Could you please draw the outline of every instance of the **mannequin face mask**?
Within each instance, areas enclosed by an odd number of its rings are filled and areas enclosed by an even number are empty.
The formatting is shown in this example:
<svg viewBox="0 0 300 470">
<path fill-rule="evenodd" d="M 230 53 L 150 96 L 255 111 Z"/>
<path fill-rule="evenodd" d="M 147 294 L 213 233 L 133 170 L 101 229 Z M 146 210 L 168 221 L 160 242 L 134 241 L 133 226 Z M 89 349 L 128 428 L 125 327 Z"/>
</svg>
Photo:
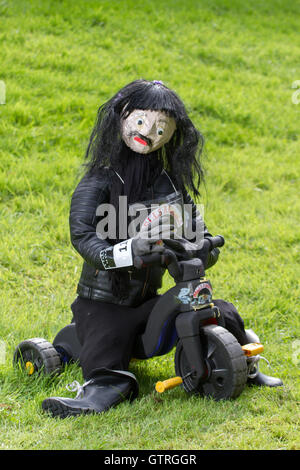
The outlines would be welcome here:
<svg viewBox="0 0 300 470">
<path fill-rule="evenodd" d="M 163 111 L 139 110 L 134 110 L 127 118 L 123 119 L 121 124 L 122 138 L 128 147 L 135 152 L 142 154 L 148 154 L 160 148 L 169 141 L 172 137 L 176 128 L 175 119 L 166 115 Z"/>
</svg>

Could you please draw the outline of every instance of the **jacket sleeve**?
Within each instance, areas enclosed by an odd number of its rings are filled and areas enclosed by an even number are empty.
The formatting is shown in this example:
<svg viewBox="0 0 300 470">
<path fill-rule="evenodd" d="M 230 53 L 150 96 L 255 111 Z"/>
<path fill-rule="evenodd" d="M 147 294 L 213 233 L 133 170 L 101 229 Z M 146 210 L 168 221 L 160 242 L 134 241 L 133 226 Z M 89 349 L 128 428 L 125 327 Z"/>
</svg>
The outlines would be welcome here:
<svg viewBox="0 0 300 470">
<path fill-rule="evenodd" d="M 101 251 L 111 246 L 107 239 L 101 239 L 96 230 L 96 215 L 97 207 L 102 203 L 107 203 L 109 200 L 109 179 L 104 171 L 103 175 L 91 176 L 85 175 L 79 183 L 72 196 L 71 203 L 69 221 L 71 242 L 76 251 L 80 254 L 87 263 L 93 266 L 97 269 L 103 270 L 104 268 L 100 256 Z"/>
<path fill-rule="evenodd" d="M 185 190 L 182 191 L 183 196 L 183 204 L 189 204 L 190 206 L 189 215 L 190 213 L 192 218 L 191 227 L 194 234 L 197 228 L 203 231 L 203 237 L 206 238 L 212 237 L 212 235 L 209 231 L 195 203 L 189 193 Z M 206 264 L 205 268 L 207 269 L 213 266 L 217 262 L 218 258 L 220 252 L 218 248 L 214 248 L 214 249 L 210 251 Z M 188 240 L 192 242 L 194 240 Z"/>
</svg>

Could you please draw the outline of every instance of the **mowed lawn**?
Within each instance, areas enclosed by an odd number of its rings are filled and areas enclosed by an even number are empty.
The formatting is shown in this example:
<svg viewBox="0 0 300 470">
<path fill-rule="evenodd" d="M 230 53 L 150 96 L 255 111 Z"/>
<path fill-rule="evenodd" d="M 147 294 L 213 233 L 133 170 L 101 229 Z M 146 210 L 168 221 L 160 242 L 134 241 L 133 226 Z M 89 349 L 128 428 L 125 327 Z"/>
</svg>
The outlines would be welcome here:
<svg viewBox="0 0 300 470">
<path fill-rule="evenodd" d="M 299 57 L 300 3 L 283 1 L 189 0 L 40 1 L 0 0 L 0 79 L 6 88 L 5 104 L 0 104 L 0 187 L 1 207 L 0 230 L 1 295 L 0 312 L 0 446 L 5 449 L 299 449 L 299 375 L 300 353 L 299 304 L 299 133 L 300 97 L 293 85 L 300 78 Z M 265 346 L 264 355 L 271 364 L 261 363 L 263 372 L 283 378 L 284 387 L 276 389 L 246 388 L 237 400 L 220 402 L 188 395 L 179 387 L 159 396 L 154 389 L 156 381 L 174 376 L 173 353 L 130 366 L 140 382 L 140 395 L 133 404 L 125 403 L 105 414 L 60 420 L 52 419 L 41 411 L 41 400 L 52 395 L 74 396 L 64 386 L 75 379 L 82 383 L 81 371 L 77 365 L 70 366 L 58 377 L 30 377 L 12 367 L 13 352 L 18 343 L 26 338 L 43 337 L 51 342 L 57 332 L 71 320 L 70 305 L 75 297 L 82 261 L 70 244 L 68 218 L 71 195 L 80 177 L 85 150 L 99 105 L 130 81 L 143 77 L 152 80 L 162 80 L 182 98 L 193 121 L 203 134 L 206 142 L 203 161 L 206 171 L 206 182 L 200 202 L 204 204 L 206 223 L 213 234 L 221 234 L 227 239 L 218 262 L 207 274 L 213 285 L 215 298 L 223 298 L 235 303 L 248 328 L 253 328 Z M 166 276 L 162 292 L 172 285 L 171 279 Z"/>
</svg>

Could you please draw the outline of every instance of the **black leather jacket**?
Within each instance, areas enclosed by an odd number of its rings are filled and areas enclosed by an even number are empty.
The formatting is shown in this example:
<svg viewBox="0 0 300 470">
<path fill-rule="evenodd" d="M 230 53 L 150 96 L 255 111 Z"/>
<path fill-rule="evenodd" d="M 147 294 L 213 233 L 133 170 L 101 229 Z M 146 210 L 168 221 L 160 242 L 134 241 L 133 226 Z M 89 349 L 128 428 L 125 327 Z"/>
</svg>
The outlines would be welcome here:
<svg viewBox="0 0 300 470">
<path fill-rule="evenodd" d="M 164 273 L 164 268 L 154 267 L 138 270 L 130 266 L 130 281 L 127 299 L 117 299 L 112 292 L 112 285 L 111 274 L 109 270 L 105 270 L 100 258 L 100 251 L 112 245 L 108 239 L 100 239 L 95 231 L 99 218 L 96 214 L 97 207 L 101 204 L 110 202 L 110 184 L 113 170 L 105 169 L 100 175 L 84 176 L 73 193 L 70 212 L 70 232 L 72 245 L 84 260 L 83 266 L 77 290 L 79 296 L 105 302 L 114 303 L 130 306 L 138 306 L 146 300 L 156 295 L 157 291 L 162 286 L 162 277 Z M 158 199 L 173 193 L 176 189 L 167 173 L 163 170 L 152 186 L 146 190 L 144 200 Z M 192 204 L 193 222 L 200 216 L 189 194 L 185 191 L 183 195 L 183 202 Z M 212 266 L 217 260 L 217 254 L 212 255 L 208 265 Z M 205 226 L 204 236 L 210 236 Z"/>
</svg>

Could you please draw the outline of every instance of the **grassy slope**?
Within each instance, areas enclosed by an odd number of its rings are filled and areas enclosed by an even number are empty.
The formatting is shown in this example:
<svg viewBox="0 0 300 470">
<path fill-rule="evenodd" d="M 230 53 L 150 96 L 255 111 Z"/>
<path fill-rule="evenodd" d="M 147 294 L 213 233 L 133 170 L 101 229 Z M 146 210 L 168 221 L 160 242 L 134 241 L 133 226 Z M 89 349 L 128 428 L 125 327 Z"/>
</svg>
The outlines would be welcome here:
<svg viewBox="0 0 300 470">
<path fill-rule="evenodd" d="M 1 293 L 0 337 L 6 346 L 6 363 L 0 366 L 1 448 L 68 449 L 219 449 L 291 449 L 299 447 L 297 404 L 299 400 L 298 356 L 295 347 L 299 334 L 299 108 L 291 100 L 293 82 L 299 78 L 297 40 L 300 7 L 298 2 L 271 1 L 247 2 L 175 0 L 146 1 L 56 2 L 45 1 L 0 1 L 0 79 L 5 81 L 7 90 L 6 105 L 0 106 L 0 180 L 1 214 L 0 227 Z M 92 416 L 61 422 L 45 417 L 40 408 L 41 400 L 50 395 L 67 394 L 64 385 L 76 378 L 81 381 L 81 371 L 74 365 L 57 378 L 32 380 L 11 369 L 11 359 L 15 346 L 25 338 L 41 336 L 51 340 L 58 330 L 70 320 L 70 304 L 74 298 L 82 260 L 70 246 L 68 227 L 69 200 L 79 176 L 78 171 L 98 106 L 129 81 L 140 77 L 163 80 L 182 97 L 193 120 L 206 137 L 205 165 L 207 172 L 207 190 L 203 194 L 206 221 L 212 233 L 222 233 L 227 241 L 220 262 L 209 272 L 216 296 L 230 300 L 238 307 L 247 325 L 259 333 L 275 374 L 283 377 L 285 388 L 272 390 L 246 389 L 238 401 L 222 403 L 187 396 L 178 388 L 159 398 L 153 391 L 155 381 L 174 375 L 172 355 L 132 365 L 141 385 L 140 398 L 132 405 L 124 404 L 102 416 Z M 171 283 L 166 277 L 164 289 Z"/>
</svg>

